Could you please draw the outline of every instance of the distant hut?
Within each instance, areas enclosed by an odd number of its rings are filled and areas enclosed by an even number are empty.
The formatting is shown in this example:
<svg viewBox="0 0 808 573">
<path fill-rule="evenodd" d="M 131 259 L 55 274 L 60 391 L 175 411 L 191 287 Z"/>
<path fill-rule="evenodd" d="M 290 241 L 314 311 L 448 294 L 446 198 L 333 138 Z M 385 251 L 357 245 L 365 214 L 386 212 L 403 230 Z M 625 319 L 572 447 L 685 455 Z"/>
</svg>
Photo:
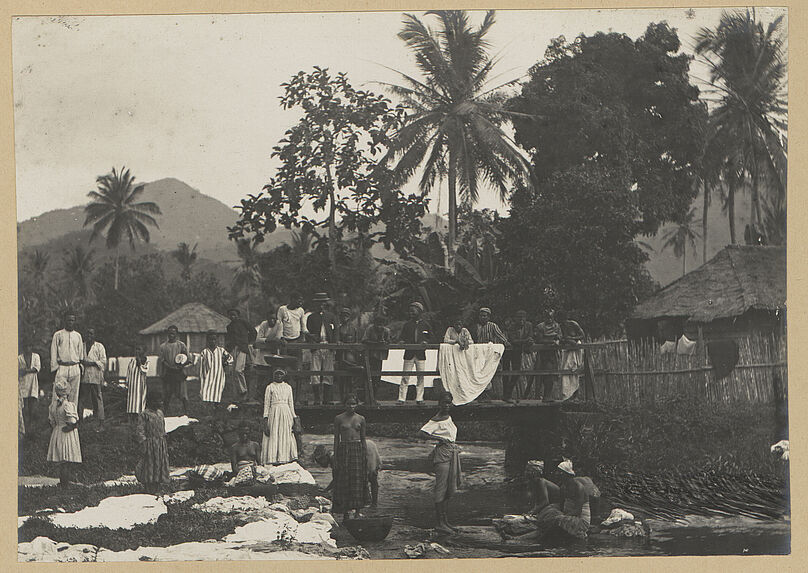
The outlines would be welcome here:
<svg viewBox="0 0 808 573">
<path fill-rule="evenodd" d="M 139 332 L 143 337 L 149 354 L 157 355 L 160 344 L 167 339 L 166 329 L 173 324 L 178 328 L 179 339 L 185 342 L 191 352 L 200 352 L 205 346 L 206 333 L 211 330 L 222 336 L 226 332 L 226 328 L 230 321 L 228 317 L 223 316 L 201 303 L 194 302 L 186 304 L 170 314 Z"/>
<path fill-rule="evenodd" d="M 627 336 L 632 339 L 653 337 L 659 340 L 673 340 L 684 334 L 695 341 L 700 328 L 705 339 L 734 338 L 754 333 L 785 333 L 786 283 L 786 250 L 784 246 L 750 246 L 730 245 L 706 263 L 665 287 L 636 307 L 626 325 Z"/>
</svg>

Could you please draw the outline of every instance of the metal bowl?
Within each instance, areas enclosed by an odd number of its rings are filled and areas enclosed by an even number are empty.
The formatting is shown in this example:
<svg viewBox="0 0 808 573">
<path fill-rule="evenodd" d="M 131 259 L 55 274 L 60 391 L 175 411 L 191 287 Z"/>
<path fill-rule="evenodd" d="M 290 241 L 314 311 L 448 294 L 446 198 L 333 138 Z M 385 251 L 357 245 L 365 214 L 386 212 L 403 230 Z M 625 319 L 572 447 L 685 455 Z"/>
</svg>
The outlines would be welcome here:
<svg viewBox="0 0 808 573">
<path fill-rule="evenodd" d="M 346 519 L 343 523 L 346 528 L 353 537 L 359 541 L 380 541 L 385 539 L 392 528 L 393 520 L 393 516 L 375 516 L 373 517 L 361 517 L 357 519 Z"/>
</svg>

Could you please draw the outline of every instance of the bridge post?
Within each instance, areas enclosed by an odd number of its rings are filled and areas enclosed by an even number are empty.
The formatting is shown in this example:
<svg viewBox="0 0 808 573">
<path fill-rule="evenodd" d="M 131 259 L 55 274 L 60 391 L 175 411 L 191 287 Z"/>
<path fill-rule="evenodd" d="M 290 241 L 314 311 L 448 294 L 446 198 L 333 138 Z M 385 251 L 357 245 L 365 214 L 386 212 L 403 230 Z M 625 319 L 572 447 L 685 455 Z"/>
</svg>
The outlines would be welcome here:
<svg viewBox="0 0 808 573">
<path fill-rule="evenodd" d="M 561 404 L 550 406 L 543 406 L 540 415 L 534 411 L 526 411 L 514 416 L 509 416 L 506 420 L 508 427 L 508 439 L 505 458 L 505 470 L 507 475 L 511 476 L 520 475 L 523 471 L 528 460 L 535 459 L 544 460 L 546 468 L 550 469 L 550 464 L 561 455 L 562 446 L 561 423 Z"/>
</svg>

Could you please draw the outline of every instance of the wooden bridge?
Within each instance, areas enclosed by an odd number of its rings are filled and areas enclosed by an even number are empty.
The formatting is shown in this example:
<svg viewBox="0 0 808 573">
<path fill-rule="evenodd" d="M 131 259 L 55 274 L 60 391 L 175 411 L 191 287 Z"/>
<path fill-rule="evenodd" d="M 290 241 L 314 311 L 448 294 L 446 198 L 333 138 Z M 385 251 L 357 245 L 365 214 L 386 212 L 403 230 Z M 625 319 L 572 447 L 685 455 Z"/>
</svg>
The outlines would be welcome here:
<svg viewBox="0 0 808 573">
<path fill-rule="evenodd" d="M 421 375 L 440 377 L 438 370 L 410 371 L 374 370 L 369 359 L 369 351 L 400 349 L 407 350 L 439 350 L 440 344 L 374 344 L 352 343 L 285 343 L 280 348 L 281 354 L 264 354 L 266 364 L 257 364 L 252 367 L 268 378 L 274 369 L 280 367 L 285 369 L 295 389 L 295 396 L 300 396 L 298 390 L 301 383 L 307 383 L 311 376 L 324 375 L 350 377 L 355 383 L 359 378 L 364 389 L 363 414 L 378 411 L 380 416 L 406 417 L 411 408 L 433 410 L 437 405 L 418 405 L 407 403 L 401 406 L 395 402 L 377 402 L 372 381 L 374 377 L 383 376 Z M 464 416 L 463 411 L 479 408 L 481 416 L 497 419 L 497 415 L 521 415 L 525 412 L 542 408 L 554 408 L 554 403 L 543 403 L 536 400 L 521 400 L 523 388 L 518 382 L 518 377 L 558 376 L 568 374 L 586 375 L 585 368 L 578 371 L 562 370 L 499 370 L 496 376 L 517 377 L 517 383 L 514 388 L 514 397 L 519 400 L 519 404 L 512 404 L 500 401 L 490 402 L 476 401 L 470 404 L 455 408 L 456 416 Z M 333 352 L 342 351 L 352 351 L 358 353 L 359 359 L 357 366 L 351 369 L 317 370 L 303 369 L 300 356 L 301 350 L 320 350 L 325 348 Z M 342 408 L 341 405 L 310 406 L 303 404 L 295 406 L 301 411 L 314 412 L 323 409 L 329 411 Z M 534 345 L 527 351 L 532 352 L 544 350 L 560 351 L 558 346 Z M 537 378 L 533 384 L 541 384 Z M 584 387 L 591 389 L 591 384 Z"/>
</svg>

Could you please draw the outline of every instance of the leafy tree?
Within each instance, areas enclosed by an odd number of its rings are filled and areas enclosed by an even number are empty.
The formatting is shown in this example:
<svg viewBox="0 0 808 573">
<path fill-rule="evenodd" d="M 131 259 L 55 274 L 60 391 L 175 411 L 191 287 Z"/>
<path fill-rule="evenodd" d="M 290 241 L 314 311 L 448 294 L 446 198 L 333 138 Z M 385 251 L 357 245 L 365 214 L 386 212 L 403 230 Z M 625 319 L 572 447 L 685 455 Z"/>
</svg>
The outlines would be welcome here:
<svg viewBox="0 0 808 573">
<path fill-rule="evenodd" d="M 229 229 L 230 237 L 239 240 L 251 234 L 259 242 L 280 224 L 288 228 L 300 225 L 309 233 L 315 233 L 318 228 L 327 227 L 329 268 L 333 274 L 337 263 L 338 242 L 344 231 L 356 232 L 370 240 L 407 244 L 413 240 L 405 234 L 412 228 L 400 224 L 401 212 L 423 211 L 424 200 L 414 195 L 406 196 L 391 186 L 386 170 L 379 168 L 376 158 L 386 152 L 390 133 L 399 127 L 405 113 L 401 107 L 392 108 L 388 99 L 373 93 L 354 89 L 344 74 L 331 75 L 327 69 L 315 67 L 312 73 L 300 72 L 283 85 L 284 95 L 280 97 L 283 109 L 303 109 L 303 115 L 273 150 L 272 156 L 281 160 L 275 175 L 260 194 L 251 196 L 241 201 L 239 222 Z M 374 230 L 375 223 L 392 221 L 395 233 Z M 310 209 L 316 217 L 306 216 L 301 212 Z M 325 217 L 316 216 L 325 211 Z"/>
<path fill-rule="evenodd" d="M 119 263 L 119 248 L 122 240 L 127 239 L 133 251 L 138 239 L 148 243 L 150 238 L 149 226 L 159 227 L 154 217 L 162 213 L 155 202 L 137 202 L 144 189 L 144 185 L 134 186 L 134 178 L 126 167 L 119 173 L 113 166 L 112 173 L 97 177 L 97 191 L 92 191 L 87 195 L 93 200 L 85 208 L 86 219 L 83 226 L 92 225 L 91 241 L 101 234 L 106 232 L 106 247 L 115 251 L 114 288 L 118 289 Z"/>
<path fill-rule="evenodd" d="M 95 269 L 94 252 L 92 249 L 86 249 L 82 245 L 78 245 L 67 251 L 65 257 L 64 271 L 67 281 L 66 290 L 71 294 L 73 298 L 85 301 L 92 296 L 94 291 L 92 281 L 93 274 Z"/>
<path fill-rule="evenodd" d="M 519 96 L 512 100 L 511 108 L 525 115 L 514 118 L 516 140 L 531 153 L 539 186 L 555 173 L 590 163 L 612 171 L 622 171 L 624 183 L 632 192 L 632 204 L 636 206 L 641 223 L 638 232 L 654 234 L 662 223 L 679 219 L 686 214 L 696 193 L 695 178 L 703 147 L 692 143 L 703 140 L 707 114 L 704 104 L 699 101 L 699 89 L 689 83 L 689 57 L 684 54 L 676 55 L 681 45 L 675 30 L 662 23 L 649 25 L 643 35 L 635 41 L 623 34 L 614 33 L 579 36 L 571 44 L 562 37 L 554 40 L 546 52 L 545 59 L 532 68 Z"/>
<path fill-rule="evenodd" d="M 699 232 L 693 227 L 695 216 L 695 207 L 688 212 L 686 217 L 665 233 L 662 238 L 664 239 L 663 250 L 672 247 L 675 256 L 682 258 L 683 270 L 683 277 L 686 273 L 686 264 L 687 246 L 689 243 L 695 251 L 696 245 L 696 239 L 700 238 Z"/>
<path fill-rule="evenodd" d="M 403 85 L 385 84 L 391 92 L 400 98 L 412 114 L 393 140 L 385 161 L 397 160 L 393 170 L 393 179 L 396 185 L 402 184 L 422 168 L 419 188 L 426 195 L 436 182 L 448 178 L 449 220 L 447 243 L 450 269 L 454 268 L 453 261 L 457 230 L 457 199 L 472 206 L 478 197 L 480 182 L 486 182 L 494 186 L 503 199 L 510 194 L 509 182 L 527 178 L 529 163 L 502 127 L 503 123 L 517 114 L 505 108 L 505 98 L 497 87 L 487 85 L 495 62 L 488 54 L 488 43 L 485 37 L 495 22 L 494 11 L 488 11 L 481 25 L 473 29 L 465 10 L 428 11 L 440 21 L 440 30 L 434 31 L 412 14 L 405 15 L 403 28 L 399 36 L 413 53 L 418 67 L 423 76 L 420 80 L 399 72 Z"/>
<path fill-rule="evenodd" d="M 181 266 L 181 276 L 185 281 L 189 281 L 191 277 L 191 269 L 196 262 L 198 255 L 196 251 L 197 247 L 197 243 L 191 248 L 186 242 L 182 242 L 177 245 L 177 248 L 170 253 Z"/>
<path fill-rule="evenodd" d="M 783 34 L 783 16 L 778 17 L 766 27 L 756 19 L 754 9 L 741 11 L 725 11 L 716 29 L 702 28 L 696 38 L 696 50 L 709 66 L 715 106 L 711 113 L 711 120 L 714 125 L 714 137 L 719 138 L 720 144 L 712 146 L 713 152 L 723 157 L 728 168 L 750 177 L 752 199 L 751 203 L 750 224 L 754 229 L 762 224 L 760 189 L 761 181 L 767 181 L 776 193 L 785 196 L 785 171 L 786 153 L 783 136 L 787 128 L 786 117 L 786 66 Z M 730 185 L 732 211 L 729 212 L 732 238 L 734 244 L 734 192 L 737 185 Z M 733 172 L 731 179 L 738 179 L 738 175 Z"/>
<path fill-rule="evenodd" d="M 516 310 L 519 306 L 533 312 L 547 306 L 567 309 L 591 336 L 612 335 L 620 332 L 622 322 L 636 303 L 653 292 L 654 284 L 645 267 L 648 256 L 633 238 L 641 224 L 634 194 L 627 183 L 627 173 L 622 170 L 611 170 L 591 162 L 553 174 L 544 182 L 539 195 L 521 189 L 514 194 L 509 217 L 502 220 L 499 260 L 505 265 L 495 289 L 500 312 Z"/>
</svg>

